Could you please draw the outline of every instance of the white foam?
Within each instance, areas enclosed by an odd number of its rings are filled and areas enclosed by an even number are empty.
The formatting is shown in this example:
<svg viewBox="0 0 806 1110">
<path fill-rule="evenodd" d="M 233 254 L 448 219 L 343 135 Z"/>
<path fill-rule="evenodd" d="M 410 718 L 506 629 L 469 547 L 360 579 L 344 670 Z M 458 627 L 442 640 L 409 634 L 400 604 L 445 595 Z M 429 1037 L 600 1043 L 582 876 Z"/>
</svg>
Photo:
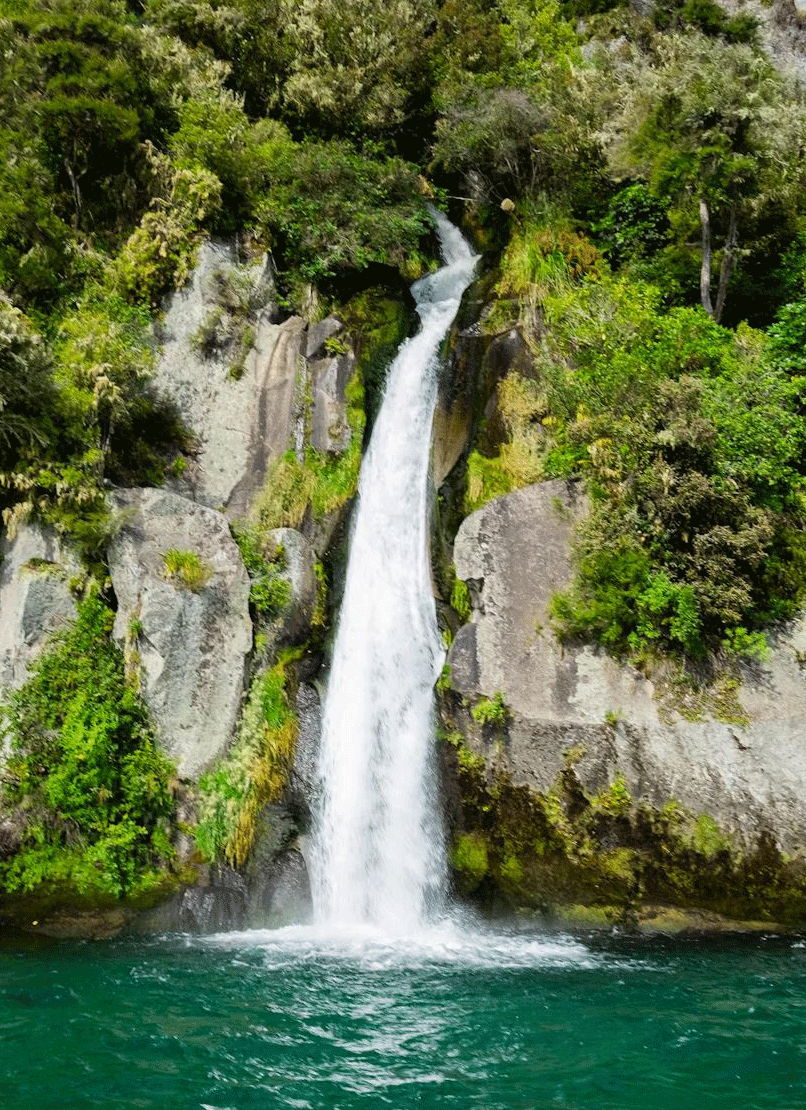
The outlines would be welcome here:
<svg viewBox="0 0 806 1110">
<path fill-rule="evenodd" d="M 613 959 L 594 952 L 580 940 L 569 936 L 528 933 L 511 933 L 468 929 L 448 918 L 432 927 L 414 932 L 389 932 L 372 925 L 294 926 L 273 930 L 249 930 L 216 934 L 197 939 L 199 944 L 235 951 L 248 949 L 261 951 L 268 966 L 285 967 L 302 963 L 341 962 L 359 965 L 363 970 L 410 969 L 449 966 L 480 969 L 557 968 L 590 969 L 615 965 Z M 626 966 L 628 961 L 618 961 L 618 966 Z"/>
</svg>

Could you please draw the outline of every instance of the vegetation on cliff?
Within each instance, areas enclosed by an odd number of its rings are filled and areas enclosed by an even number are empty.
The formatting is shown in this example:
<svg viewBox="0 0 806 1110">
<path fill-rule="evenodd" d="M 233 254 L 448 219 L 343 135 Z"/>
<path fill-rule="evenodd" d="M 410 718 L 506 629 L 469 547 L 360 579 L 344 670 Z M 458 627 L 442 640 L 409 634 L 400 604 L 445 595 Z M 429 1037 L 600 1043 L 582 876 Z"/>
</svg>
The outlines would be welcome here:
<svg viewBox="0 0 806 1110">
<path fill-rule="evenodd" d="M 262 506 L 264 529 L 332 511 L 355 491 L 365 419 L 378 393 L 376 355 L 405 332 L 404 313 L 377 327 L 389 287 L 423 272 L 433 251 L 425 198 L 459 207 L 499 268 L 494 300 L 481 321 L 489 335 L 518 326 L 532 353 L 532 368 L 500 381 L 467 463 L 465 508 L 543 477 L 583 476 L 593 508 L 579 542 L 577 579 L 554 606 L 561 634 L 589 638 L 620 654 L 676 653 L 689 659 L 762 652 L 764 631 L 803 604 L 806 563 L 803 378 L 806 371 L 806 118 L 802 93 L 769 63 L 748 16 L 730 17 L 712 0 L 659 0 L 648 16 L 605 0 L 0 0 L 6 64 L 0 72 L 0 502 L 8 526 L 29 513 L 72 534 L 102 579 L 106 484 L 158 484 L 185 434 L 173 414 L 149 389 L 154 320 L 166 296 L 191 274 L 197 245 L 209 235 L 235 235 L 244 254 L 271 253 L 283 309 L 351 304 L 361 370 L 349 395 L 351 444 L 339 461 L 307 449 L 280 460 Z M 37 816 L 21 855 L 5 868 L 7 885 L 27 886 L 46 874 L 118 894 L 130 892 L 167 849 L 160 838 L 171 807 L 146 720 L 109 641 L 109 614 L 94 599 L 11 705 L 12 797 Z M 201 841 L 205 853 L 242 861 L 258 802 L 273 797 L 293 739 L 293 719 L 276 670 L 256 683 L 231 764 L 208 780 Z M 460 854 L 480 871 L 482 847 L 472 829 Z M 501 874 L 516 882 L 517 867 L 501 857 Z"/>
<path fill-rule="evenodd" d="M 169 789 L 172 767 L 156 746 L 145 709 L 132 682 L 126 679 L 123 655 L 109 640 L 114 615 L 98 596 L 92 595 L 81 604 L 75 625 L 56 636 L 21 689 L 9 695 L 4 709 L 12 754 L 3 772 L 2 801 L 18 818 L 21 828 L 21 848 L 11 859 L 0 864 L 0 892 L 9 893 L 59 889 L 70 897 L 136 897 L 162 881 L 162 869 L 176 856 L 168 838 L 175 805 Z"/>
</svg>

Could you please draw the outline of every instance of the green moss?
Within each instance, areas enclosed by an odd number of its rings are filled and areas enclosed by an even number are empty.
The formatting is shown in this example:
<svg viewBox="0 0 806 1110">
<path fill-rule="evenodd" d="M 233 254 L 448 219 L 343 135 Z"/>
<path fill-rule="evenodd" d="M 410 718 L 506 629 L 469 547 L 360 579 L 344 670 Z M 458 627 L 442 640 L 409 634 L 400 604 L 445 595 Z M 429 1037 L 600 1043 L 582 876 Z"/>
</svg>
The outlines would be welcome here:
<svg viewBox="0 0 806 1110">
<path fill-rule="evenodd" d="M 591 799 L 591 806 L 614 816 L 626 816 L 630 811 L 632 804 L 632 799 L 627 786 L 625 777 L 622 773 L 618 773 L 613 781 L 607 789 Z"/>
<path fill-rule="evenodd" d="M 487 847 L 482 837 L 478 833 L 460 835 L 456 840 L 451 851 L 451 864 L 458 877 L 460 887 L 464 893 L 470 893 L 477 888 L 488 872 L 488 860 Z"/>
<path fill-rule="evenodd" d="M 475 449 L 469 455 L 466 474 L 466 489 L 464 503 L 465 513 L 472 513 L 494 498 L 505 495 L 515 488 L 512 476 L 508 473 L 500 456 L 487 458 Z"/>
<path fill-rule="evenodd" d="M 387 370 L 402 343 L 411 332 L 415 319 L 412 309 L 382 287 L 372 287 L 354 296 L 339 309 L 339 315 L 345 322 L 345 329 L 352 338 L 361 382 L 366 390 L 366 410 L 372 420 L 379 407 Z"/>
<path fill-rule="evenodd" d="M 324 565 L 317 559 L 314 564 L 314 572 L 316 580 L 316 599 L 311 620 L 312 629 L 321 629 L 325 626 L 327 614 L 327 603 L 328 589 L 327 576 Z"/>
<path fill-rule="evenodd" d="M 484 898 L 495 888 L 516 907 L 546 912 L 567 905 L 587 907 L 584 913 L 632 927 L 647 906 L 678 907 L 690 922 L 703 913 L 740 921 L 772 921 L 800 928 L 806 921 L 806 881 L 800 863 L 783 857 L 770 837 L 762 835 L 751 850 L 742 847 L 708 815 L 690 813 L 674 798 L 658 809 L 635 803 L 621 774 L 596 795 L 586 795 L 575 776 L 573 759 L 569 759 L 552 789 L 541 793 L 513 784 L 507 775 L 491 769 L 479 756 L 463 757 L 466 748 L 462 739 L 452 738 L 460 801 L 461 834 L 469 845 L 484 844 L 486 862 Z M 481 896 L 479 885 L 465 884 L 463 891 Z"/>
<path fill-rule="evenodd" d="M 706 814 L 701 814 L 696 818 L 691 835 L 691 844 L 697 852 L 706 857 L 713 856 L 722 851 L 730 851 L 730 841 L 721 831 L 715 821 Z"/>
<path fill-rule="evenodd" d="M 518 887 L 522 882 L 524 878 L 524 870 L 520 861 L 516 855 L 506 855 L 502 861 L 500 867 L 500 874 L 502 882 L 507 886 L 513 886 Z"/>
<path fill-rule="evenodd" d="M 699 723 L 711 718 L 739 727 L 749 724 L 749 718 L 739 698 L 741 682 L 730 666 L 708 681 L 696 680 L 684 669 L 680 667 L 669 679 L 657 681 L 655 696 L 659 705 L 659 711 L 664 719 L 671 721 L 675 714 L 692 723 Z"/>
<path fill-rule="evenodd" d="M 471 616 L 472 608 L 470 596 L 468 588 L 465 582 L 459 578 L 455 578 L 453 584 L 451 595 L 451 605 L 463 622 L 467 622 Z"/>
</svg>

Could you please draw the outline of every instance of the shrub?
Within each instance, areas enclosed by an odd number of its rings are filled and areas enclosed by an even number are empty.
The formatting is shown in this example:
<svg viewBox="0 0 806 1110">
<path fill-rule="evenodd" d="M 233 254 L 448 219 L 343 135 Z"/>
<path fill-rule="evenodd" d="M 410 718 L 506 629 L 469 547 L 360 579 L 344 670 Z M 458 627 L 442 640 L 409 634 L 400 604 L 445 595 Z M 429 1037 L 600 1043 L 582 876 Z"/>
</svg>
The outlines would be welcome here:
<svg viewBox="0 0 806 1110">
<path fill-rule="evenodd" d="M 280 573 L 285 561 L 285 554 L 281 544 L 268 554 L 258 532 L 254 528 L 242 527 L 235 530 L 234 536 L 239 548 L 250 579 L 250 604 L 258 615 L 263 618 L 271 619 L 279 615 L 288 605 L 290 598 L 290 583 Z"/>
<path fill-rule="evenodd" d="M 498 690 L 492 698 L 482 698 L 471 708 L 471 715 L 476 722 L 483 725 L 493 724 L 502 726 L 506 724 L 508 717 L 508 710 L 504 702 L 502 693 Z"/>
<path fill-rule="evenodd" d="M 74 626 L 57 635 L 35 666 L 30 679 L 7 699 L 6 708 L 11 754 L 5 773 L 5 803 L 23 807 L 26 817 L 23 846 L 17 855 L 0 867 L 0 879 L 8 891 L 30 891 L 39 886 L 66 885 L 79 893 L 130 896 L 157 879 L 155 871 L 173 856 L 166 834 L 173 807 L 169 792 L 171 766 L 155 745 L 146 710 L 125 678 L 123 656 L 110 640 L 113 614 L 96 595 L 82 603 Z"/>
</svg>

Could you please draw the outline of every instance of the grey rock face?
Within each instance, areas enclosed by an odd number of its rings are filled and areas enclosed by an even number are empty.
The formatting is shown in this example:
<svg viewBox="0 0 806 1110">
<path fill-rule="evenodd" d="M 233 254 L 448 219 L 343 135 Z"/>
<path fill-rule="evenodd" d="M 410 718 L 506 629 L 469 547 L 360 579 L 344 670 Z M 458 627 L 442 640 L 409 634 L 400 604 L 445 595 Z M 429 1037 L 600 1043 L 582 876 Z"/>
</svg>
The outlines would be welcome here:
<svg viewBox="0 0 806 1110">
<path fill-rule="evenodd" d="M 249 895 L 248 915 L 250 923 L 257 926 L 270 927 L 307 923 L 310 919 L 312 911 L 310 884 L 302 849 L 306 837 L 299 837 L 297 822 L 289 804 L 270 804 L 263 807 L 256 822 L 255 838 L 247 868 Z"/>
<path fill-rule="evenodd" d="M 280 927 L 293 924 L 307 924 L 311 921 L 313 909 L 309 877 L 303 854 L 298 848 L 290 848 L 280 854 L 274 862 L 270 879 L 265 892 L 265 899 L 262 907 L 262 916 L 267 925 L 274 927 Z"/>
<path fill-rule="evenodd" d="M 302 534 L 292 528 L 278 528 L 268 533 L 267 538 L 278 546 L 282 545 L 285 561 L 285 566 L 282 575 L 290 586 L 290 600 L 278 621 L 277 644 L 290 644 L 299 642 L 308 636 L 317 598 L 317 581 L 314 569 L 315 559 L 314 550 Z"/>
<path fill-rule="evenodd" d="M 322 709 L 319 694 L 314 686 L 308 683 L 301 683 L 298 689 L 295 707 L 299 725 L 292 770 L 287 797 L 289 806 L 297 813 L 304 827 L 310 823 L 311 811 L 319 788 L 317 767 L 321 734 Z"/>
<path fill-rule="evenodd" d="M 775 65 L 784 73 L 802 82 L 806 77 L 806 2 L 802 0 L 720 0 L 720 5 L 730 17 L 751 15 L 757 22 L 759 43 L 768 54 Z"/>
<path fill-rule="evenodd" d="M 217 864 L 210 867 L 205 881 L 195 886 L 183 889 L 153 909 L 137 916 L 129 925 L 130 930 L 137 933 L 147 933 L 161 931 L 177 931 L 202 934 L 243 928 L 246 924 L 247 902 L 247 886 L 242 876 L 225 865 Z"/>
<path fill-rule="evenodd" d="M 763 829 L 772 832 L 782 850 L 791 852 L 806 844 L 806 671 L 806 618 L 801 618 L 775 640 L 768 663 L 746 671 L 737 696 L 750 722 L 746 725 L 730 724 L 704 714 L 697 720 L 685 719 L 665 688 L 593 647 L 571 648 L 560 645 L 548 627 L 547 606 L 553 592 L 565 586 L 572 576 L 571 545 L 574 524 L 584 514 L 584 504 L 571 484 L 552 482 L 529 487 L 492 502 L 464 520 L 456 539 L 454 555 L 458 576 L 469 583 L 473 608 L 471 622 L 457 633 L 449 658 L 453 687 L 471 699 L 501 692 L 511 716 L 503 758 L 514 781 L 545 791 L 562 771 L 564 752 L 579 746 L 585 753 L 574 768 L 584 788 L 595 794 L 621 773 L 633 799 L 658 807 L 673 798 L 697 814 L 704 812 L 750 847 Z"/>
<path fill-rule="evenodd" d="M 27 523 L 18 529 L 15 539 L 2 541 L 2 561 L 0 565 L 0 688 L 17 688 L 27 679 L 30 667 L 54 632 L 70 625 L 76 614 L 76 604 L 69 588 L 69 579 L 82 573 L 78 560 L 60 541 L 55 531 Z"/>
<path fill-rule="evenodd" d="M 190 283 L 172 297 L 159 336 L 162 347 L 153 378 L 158 391 L 174 402 L 196 441 L 195 462 L 176 488 L 210 507 L 225 508 L 231 519 L 243 516 L 264 479 L 269 464 L 291 446 L 295 421 L 295 401 L 304 327 L 303 320 L 295 316 L 280 324 L 273 323 L 271 306 L 257 309 L 250 349 L 244 358 L 240 378 L 230 372 L 239 354 L 231 346 L 212 343 L 206 351 L 200 349 L 200 336 L 207 331 L 215 333 L 214 323 L 228 284 L 237 283 L 238 296 L 249 305 L 267 305 L 273 287 L 264 262 L 248 268 L 236 268 L 233 248 L 227 243 L 204 243 Z"/>
<path fill-rule="evenodd" d="M 208 242 L 200 248 L 198 262 L 188 286 L 173 295 L 158 335 L 161 347 L 153 382 L 159 393 L 174 404 L 194 439 L 193 459 L 184 475 L 172 482 L 176 492 L 226 513 L 230 521 L 246 518 L 273 464 L 292 447 L 301 458 L 309 429 L 311 446 L 323 453 L 343 453 L 351 442 L 345 391 L 355 369 L 355 359 L 349 351 L 337 357 L 325 357 L 325 342 L 342 329 L 342 322 L 331 316 L 307 328 L 304 319 L 295 315 L 278 324 L 270 300 L 274 289 L 266 260 L 247 266 L 237 266 L 232 243 Z"/>
<path fill-rule="evenodd" d="M 221 514 L 168 492 L 154 489 L 117 490 L 113 500 L 126 521 L 109 548 L 110 571 L 119 606 L 114 627 L 115 638 L 138 653 L 142 694 L 153 716 L 163 748 L 176 762 L 180 777 L 194 779 L 225 750 L 237 719 L 243 692 L 247 657 L 253 643 L 248 604 L 249 582 L 238 548 L 230 537 L 227 521 Z M 171 549 L 195 552 L 210 575 L 203 587 L 194 590 L 166 576 L 164 554 Z"/>
<path fill-rule="evenodd" d="M 342 454 L 350 444 L 351 432 L 347 419 L 346 389 L 355 369 L 355 358 L 349 353 L 338 357 L 319 360 L 310 364 L 313 400 L 310 441 L 313 448 L 323 453 Z"/>
<path fill-rule="evenodd" d="M 315 359 L 323 356 L 326 341 L 336 335 L 343 327 L 342 321 L 333 316 L 329 316 L 309 327 L 305 347 L 305 355 L 307 359 Z"/>
</svg>

